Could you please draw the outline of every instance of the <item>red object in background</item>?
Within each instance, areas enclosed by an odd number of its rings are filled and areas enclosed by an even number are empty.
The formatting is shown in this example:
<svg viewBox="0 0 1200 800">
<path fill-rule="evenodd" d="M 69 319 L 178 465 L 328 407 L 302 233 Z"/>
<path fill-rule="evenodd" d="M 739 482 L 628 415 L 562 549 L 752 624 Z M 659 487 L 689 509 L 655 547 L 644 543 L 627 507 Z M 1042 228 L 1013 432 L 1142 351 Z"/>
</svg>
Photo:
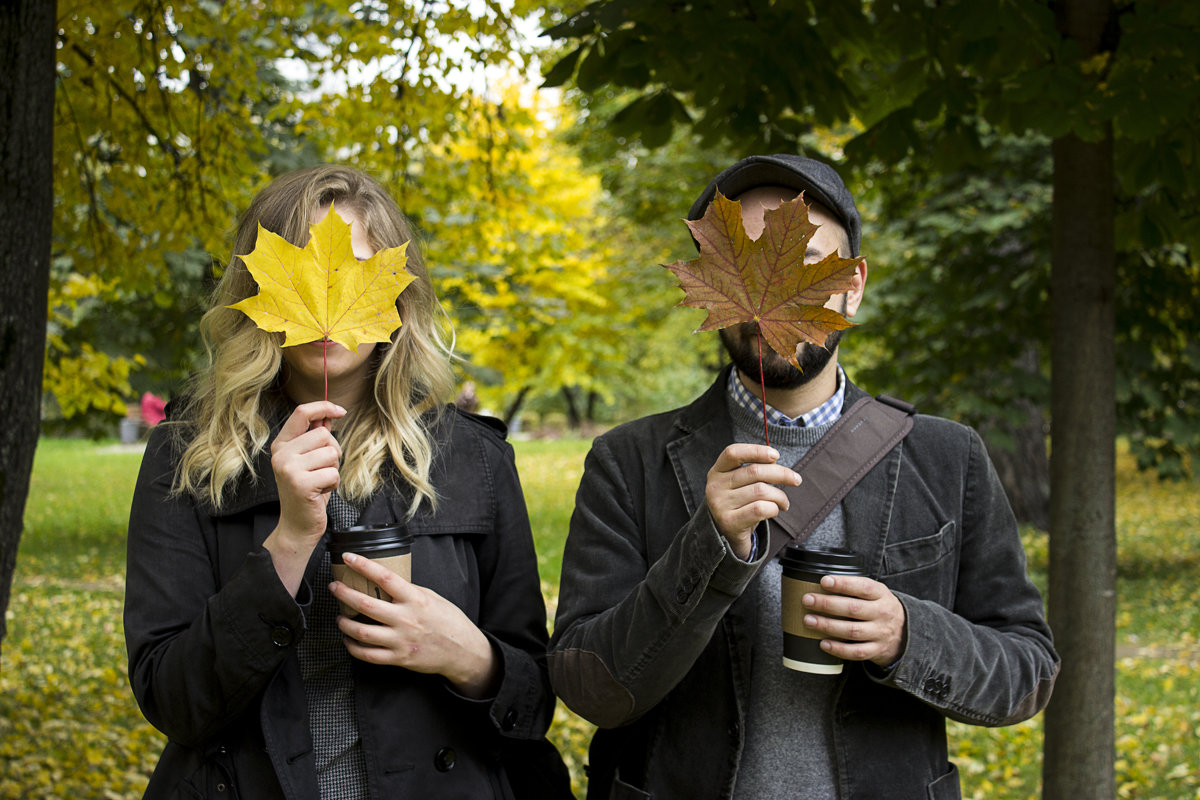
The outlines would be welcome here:
<svg viewBox="0 0 1200 800">
<path fill-rule="evenodd" d="M 140 402 L 142 418 L 145 424 L 150 427 L 155 426 L 165 418 L 165 405 L 164 400 L 151 393 L 147 392 L 143 394 Z"/>
</svg>

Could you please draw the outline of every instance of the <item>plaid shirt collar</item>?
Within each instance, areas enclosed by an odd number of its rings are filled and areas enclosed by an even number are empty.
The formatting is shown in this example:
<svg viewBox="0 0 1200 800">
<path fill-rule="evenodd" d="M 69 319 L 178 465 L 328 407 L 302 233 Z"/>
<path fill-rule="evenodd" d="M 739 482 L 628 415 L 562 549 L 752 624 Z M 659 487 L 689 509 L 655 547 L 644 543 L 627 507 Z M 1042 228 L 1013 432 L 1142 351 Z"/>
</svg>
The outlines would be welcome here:
<svg viewBox="0 0 1200 800">
<path fill-rule="evenodd" d="M 834 394 L 824 403 L 815 409 L 794 419 L 787 416 L 769 405 L 766 409 L 766 421 L 772 425 L 788 427 L 815 427 L 834 421 L 841 415 L 844 403 L 846 381 L 844 373 L 839 363 L 837 367 L 837 384 Z M 760 398 L 749 391 L 738 377 L 738 370 L 735 368 L 730 371 L 727 393 L 729 400 L 755 416 L 763 416 L 763 404 Z"/>
</svg>

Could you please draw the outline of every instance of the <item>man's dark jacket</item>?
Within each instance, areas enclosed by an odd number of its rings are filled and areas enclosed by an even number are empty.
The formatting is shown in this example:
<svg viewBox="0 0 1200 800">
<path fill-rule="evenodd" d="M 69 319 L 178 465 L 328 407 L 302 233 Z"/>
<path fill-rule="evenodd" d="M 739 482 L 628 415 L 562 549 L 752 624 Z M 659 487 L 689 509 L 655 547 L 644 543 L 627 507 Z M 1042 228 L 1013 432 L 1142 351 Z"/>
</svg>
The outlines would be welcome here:
<svg viewBox="0 0 1200 800">
<path fill-rule="evenodd" d="M 312 595 L 308 580 L 324 545 L 318 547 L 298 598 L 293 599 L 283 587 L 262 544 L 279 519 L 278 496 L 267 453 L 257 460 L 258 482 L 245 479 L 219 513 L 169 492 L 176 462 L 171 434 L 160 426 L 151 436 L 138 480 L 130 521 L 125 626 L 133 691 L 147 719 L 170 738 L 147 789 L 147 797 L 317 800 L 318 792 L 306 703 L 296 649 L 305 632 L 304 609 Z M 407 525 L 413 536 L 412 579 L 458 605 L 488 636 L 502 661 L 502 680 L 494 698 L 477 702 L 457 694 L 443 678 L 354 660 L 355 702 L 372 797 L 468 798 L 512 796 L 499 762 L 500 754 L 537 746 L 550 723 L 554 702 L 545 672 L 546 620 L 527 515 L 511 449 L 497 430 L 478 418 L 447 409 L 435 431 L 437 449 L 431 479 L 441 499 L 435 514 L 425 504 Z M 405 519 L 408 500 L 393 488 L 379 491 L 361 514 L 363 525 Z"/>
<path fill-rule="evenodd" d="M 600 726 L 590 751 L 589 798 L 728 798 L 733 790 L 746 732 L 756 593 L 745 591 L 758 565 L 741 562 L 727 549 L 703 503 L 707 472 L 733 437 L 726 401 L 727 371 L 689 407 L 626 424 L 597 439 L 587 459 L 565 552 L 549 669 L 555 690 L 570 708 Z M 1059 666 L 1037 589 L 1027 580 L 1023 550 L 1011 511 L 978 434 L 961 424 L 918 414 L 911 432 L 842 500 L 848 546 L 864 557 L 869 575 L 886 583 L 906 608 L 907 646 L 890 672 L 852 662 L 835 678 L 835 718 L 812 725 L 832 724 L 839 797 L 845 800 L 959 797 L 958 776 L 947 756 L 945 717 L 989 727 L 1014 723 L 1036 714 L 1047 703 Z M 847 385 L 846 408 L 864 394 Z"/>
</svg>

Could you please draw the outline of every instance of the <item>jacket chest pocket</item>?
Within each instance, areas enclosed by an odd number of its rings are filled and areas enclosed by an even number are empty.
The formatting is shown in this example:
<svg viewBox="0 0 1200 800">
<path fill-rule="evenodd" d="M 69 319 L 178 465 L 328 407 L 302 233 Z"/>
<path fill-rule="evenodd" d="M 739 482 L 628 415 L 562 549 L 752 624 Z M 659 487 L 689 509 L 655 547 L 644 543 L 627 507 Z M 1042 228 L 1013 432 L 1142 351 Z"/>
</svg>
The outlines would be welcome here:
<svg viewBox="0 0 1200 800">
<path fill-rule="evenodd" d="M 957 528 L 954 521 L 949 521 L 933 534 L 915 539 L 910 539 L 885 545 L 883 557 L 883 568 L 880 580 L 892 589 L 918 598 L 932 600 L 946 607 L 951 607 L 954 599 L 957 552 Z"/>
</svg>

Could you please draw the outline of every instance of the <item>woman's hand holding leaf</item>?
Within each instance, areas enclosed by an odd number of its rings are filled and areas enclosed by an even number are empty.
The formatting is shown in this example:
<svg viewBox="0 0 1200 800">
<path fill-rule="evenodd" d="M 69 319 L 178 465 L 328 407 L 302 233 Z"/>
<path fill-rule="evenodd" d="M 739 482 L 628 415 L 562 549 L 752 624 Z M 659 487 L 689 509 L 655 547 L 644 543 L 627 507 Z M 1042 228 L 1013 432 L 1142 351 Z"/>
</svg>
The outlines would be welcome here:
<svg viewBox="0 0 1200 800">
<path fill-rule="evenodd" d="M 271 461 L 279 496 L 280 516 L 278 525 L 264 543 L 286 588 L 293 596 L 297 592 L 310 555 L 324 533 L 327 525 L 326 508 L 330 493 L 338 487 L 340 478 L 338 469 L 342 450 L 330 429 L 330 421 L 345 416 L 346 410 L 325 400 L 299 405 L 285 423 L 271 446 Z"/>
</svg>

